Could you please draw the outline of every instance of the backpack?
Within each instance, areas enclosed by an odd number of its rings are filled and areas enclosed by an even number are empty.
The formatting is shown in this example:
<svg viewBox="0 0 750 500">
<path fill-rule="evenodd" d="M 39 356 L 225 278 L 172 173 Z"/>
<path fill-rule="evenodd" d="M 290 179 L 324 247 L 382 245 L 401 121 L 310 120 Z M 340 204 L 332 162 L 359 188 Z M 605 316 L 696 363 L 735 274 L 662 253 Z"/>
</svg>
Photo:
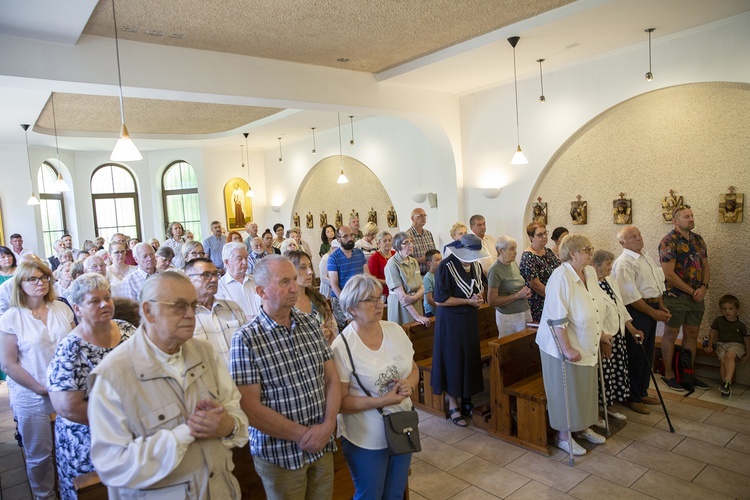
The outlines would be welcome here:
<svg viewBox="0 0 750 500">
<path fill-rule="evenodd" d="M 674 345 L 673 368 L 677 382 L 683 386 L 689 395 L 694 392 L 694 381 L 695 377 L 692 360 L 692 354 L 690 350 L 680 347 L 682 346 Z"/>
</svg>

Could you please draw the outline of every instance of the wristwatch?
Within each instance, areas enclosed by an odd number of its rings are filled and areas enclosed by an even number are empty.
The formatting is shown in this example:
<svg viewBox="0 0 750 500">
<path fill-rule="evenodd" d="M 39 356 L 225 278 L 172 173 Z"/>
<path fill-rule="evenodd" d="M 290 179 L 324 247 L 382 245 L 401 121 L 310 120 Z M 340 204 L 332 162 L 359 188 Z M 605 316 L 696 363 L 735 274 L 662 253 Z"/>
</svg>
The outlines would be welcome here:
<svg viewBox="0 0 750 500">
<path fill-rule="evenodd" d="M 701 283 L 700 287 L 701 286 L 702 286 L 706 288 L 707 289 L 709 288 L 709 284 L 707 283 Z"/>
</svg>

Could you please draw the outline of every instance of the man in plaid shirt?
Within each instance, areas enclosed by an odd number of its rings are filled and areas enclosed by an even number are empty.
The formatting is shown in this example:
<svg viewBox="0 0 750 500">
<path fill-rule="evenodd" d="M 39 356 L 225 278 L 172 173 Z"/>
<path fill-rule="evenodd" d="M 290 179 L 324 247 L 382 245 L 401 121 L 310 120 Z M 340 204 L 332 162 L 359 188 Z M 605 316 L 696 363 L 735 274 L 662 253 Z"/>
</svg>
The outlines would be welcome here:
<svg viewBox="0 0 750 500">
<path fill-rule="evenodd" d="M 341 398 L 341 387 L 330 349 L 315 318 L 294 309 L 298 293 L 296 269 L 288 258 L 278 255 L 271 255 L 259 261 L 254 272 L 256 289 L 263 302 L 260 314 L 233 336 L 231 351 L 231 372 L 242 396 L 241 405 L 249 420 L 250 443 L 255 469 L 263 482 L 268 499 L 297 498 L 331 499 L 333 492 L 333 468 L 334 434 Z"/>
</svg>

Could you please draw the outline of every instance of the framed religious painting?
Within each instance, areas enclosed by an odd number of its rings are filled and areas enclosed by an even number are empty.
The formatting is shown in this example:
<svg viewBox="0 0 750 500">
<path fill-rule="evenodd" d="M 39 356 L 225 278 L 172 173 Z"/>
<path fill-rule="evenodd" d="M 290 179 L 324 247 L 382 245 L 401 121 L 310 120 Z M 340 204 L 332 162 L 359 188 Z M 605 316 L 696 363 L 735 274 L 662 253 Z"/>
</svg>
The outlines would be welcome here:
<svg viewBox="0 0 750 500">
<path fill-rule="evenodd" d="M 227 226 L 229 230 L 236 229 L 244 229 L 245 225 L 253 220 L 252 213 L 252 198 L 245 193 L 250 189 L 247 182 L 241 178 L 232 178 L 224 185 L 224 193 L 225 209 L 227 221 Z"/>
<path fill-rule="evenodd" d="M 719 212 L 719 222 L 728 223 L 738 223 L 742 222 L 743 217 L 744 199 L 744 195 L 740 193 L 736 193 L 734 186 L 729 187 L 728 193 L 720 195 Z"/>
</svg>

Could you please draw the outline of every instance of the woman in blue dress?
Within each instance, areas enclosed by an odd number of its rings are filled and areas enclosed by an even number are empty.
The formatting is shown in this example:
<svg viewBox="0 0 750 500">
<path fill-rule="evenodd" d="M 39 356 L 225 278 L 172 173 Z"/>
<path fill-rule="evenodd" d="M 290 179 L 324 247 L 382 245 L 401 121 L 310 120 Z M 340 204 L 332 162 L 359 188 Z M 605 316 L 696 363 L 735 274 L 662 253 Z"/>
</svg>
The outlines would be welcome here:
<svg viewBox="0 0 750 500">
<path fill-rule="evenodd" d="M 473 408 L 470 397 L 484 390 L 482 372 L 478 325 L 478 309 L 484 302 L 486 279 L 478 260 L 490 257 L 482 245 L 482 240 L 473 234 L 465 234 L 462 238 L 447 245 L 452 253 L 439 264 L 435 279 L 433 299 L 437 303 L 431 386 L 434 394 L 447 393 L 446 416 L 457 426 L 464 427 L 468 425 L 464 417 L 469 417 Z"/>
<path fill-rule="evenodd" d="M 68 298 L 79 320 L 79 325 L 60 342 L 48 370 L 48 390 L 52 404 L 57 414 L 55 422 L 55 450 L 59 480 L 60 498 L 64 500 L 78 498 L 73 486 L 73 478 L 94 470 L 90 456 L 91 442 L 87 416 L 88 396 L 86 380 L 91 371 L 100 363 L 105 356 L 134 333 L 135 329 L 131 324 L 121 320 L 113 320 L 114 307 L 107 278 L 97 274 L 89 273 L 78 277 L 70 287 Z"/>
</svg>

